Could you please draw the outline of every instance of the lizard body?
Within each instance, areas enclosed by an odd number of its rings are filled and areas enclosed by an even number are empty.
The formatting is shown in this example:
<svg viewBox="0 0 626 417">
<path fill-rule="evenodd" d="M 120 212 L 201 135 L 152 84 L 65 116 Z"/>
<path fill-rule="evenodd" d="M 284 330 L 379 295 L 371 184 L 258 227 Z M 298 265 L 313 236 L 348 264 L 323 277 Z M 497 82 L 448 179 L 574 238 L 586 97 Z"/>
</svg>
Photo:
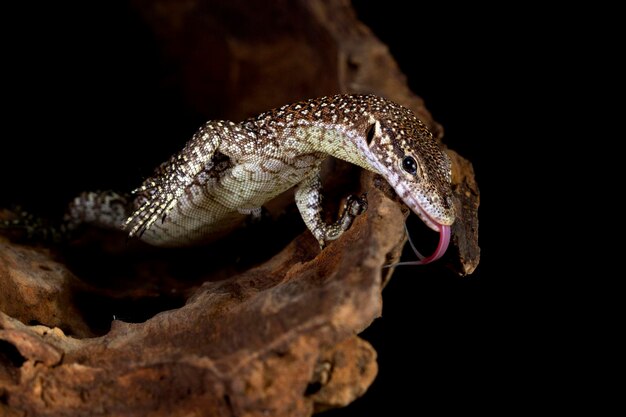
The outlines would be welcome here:
<svg viewBox="0 0 626 417">
<path fill-rule="evenodd" d="M 410 110 L 383 98 L 372 95 L 334 95 L 286 105 L 238 123 L 227 121 L 210 121 L 200 128 L 182 150 L 160 166 L 136 191 L 132 214 L 124 221 L 124 228 L 147 243 L 159 246 L 179 246 L 190 245 L 219 235 L 250 214 L 258 215 L 263 204 L 290 188 L 295 187 L 295 201 L 304 221 L 321 246 L 339 236 L 366 206 L 362 199 L 351 197 L 337 223 L 327 224 L 321 219 L 320 167 L 324 159 L 330 156 L 342 159 L 383 176 L 407 205 L 431 228 L 449 239 L 450 226 L 455 219 L 451 196 L 451 167 L 449 158 L 443 153 L 427 128 Z"/>
</svg>

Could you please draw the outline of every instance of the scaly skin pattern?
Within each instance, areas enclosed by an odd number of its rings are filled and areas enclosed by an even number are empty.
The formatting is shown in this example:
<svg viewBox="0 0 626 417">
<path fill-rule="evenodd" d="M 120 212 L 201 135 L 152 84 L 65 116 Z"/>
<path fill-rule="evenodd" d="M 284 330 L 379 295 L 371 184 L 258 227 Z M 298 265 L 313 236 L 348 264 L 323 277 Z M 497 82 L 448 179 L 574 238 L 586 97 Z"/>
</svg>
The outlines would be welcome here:
<svg viewBox="0 0 626 417">
<path fill-rule="evenodd" d="M 451 164 L 426 127 L 410 110 L 383 98 L 372 95 L 334 95 L 286 105 L 238 123 L 227 121 L 210 121 L 201 127 L 181 151 L 159 167 L 135 192 L 134 210 L 124 223 L 124 228 L 147 243 L 159 246 L 182 246 L 210 240 L 248 215 L 259 215 L 263 204 L 290 188 L 295 187 L 295 201 L 304 221 L 322 247 L 349 228 L 353 218 L 366 208 L 364 199 L 351 197 L 338 221 L 327 225 L 321 218 L 320 166 L 324 159 L 330 156 L 344 160 L 383 176 L 407 205 L 432 229 L 439 231 L 453 223 L 455 217 L 451 198 Z"/>
</svg>

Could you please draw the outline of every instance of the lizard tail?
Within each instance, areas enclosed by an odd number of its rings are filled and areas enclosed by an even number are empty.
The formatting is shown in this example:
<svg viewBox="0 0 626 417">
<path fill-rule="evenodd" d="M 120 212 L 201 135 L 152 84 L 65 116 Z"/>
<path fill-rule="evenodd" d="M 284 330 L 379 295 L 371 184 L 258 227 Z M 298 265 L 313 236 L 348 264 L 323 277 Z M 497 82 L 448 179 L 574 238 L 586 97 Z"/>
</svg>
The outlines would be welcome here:
<svg viewBox="0 0 626 417">
<path fill-rule="evenodd" d="M 64 217 L 64 223 L 69 230 L 74 230 L 83 224 L 88 224 L 103 228 L 121 230 L 124 222 L 131 211 L 131 204 L 128 197 L 111 191 L 83 192 L 78 196 L 69 204 L 68 209 Z"/>
</svg>

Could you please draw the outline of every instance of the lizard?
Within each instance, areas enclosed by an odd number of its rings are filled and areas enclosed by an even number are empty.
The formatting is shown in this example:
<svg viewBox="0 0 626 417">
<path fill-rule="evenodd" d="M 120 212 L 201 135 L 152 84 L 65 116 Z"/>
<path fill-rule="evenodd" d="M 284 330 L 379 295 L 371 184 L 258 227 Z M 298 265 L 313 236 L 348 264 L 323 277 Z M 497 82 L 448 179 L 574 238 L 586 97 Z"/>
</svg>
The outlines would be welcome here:
<svg viewBox="0 0 626 417">
<path fill-rule="evenodd" d="M 295 187 L 295 201 L 304 223 L 323 248 L 349 228 L 354 218 L 367 208 L 366 197 L 349 196 L 343 211 L 336 222 L 328 224 L 322 219 L 320 167 L 325 158 L 332 157 L 344 160 L 380 175 L 387 181 L 406 205 L 429 227 L 439 233 L 439 245 L 433 254 L 418 261 L 402 264 L 425 264 L 440 258 L 446 251 L 455 217 L 451 186 L 451 162 L 424 123 L 409 109 L 387 99 L 374 95 L 333 95 L 292 103 L 260 114 L 238 123 L 225 120 L 209 120 L 197 131 L 183 149 L 161 165 L 134 192 L 135 198 L 130 202 L 123 196 L 114 193 L 104 194 L 84 193 L 72 202 L 66 219 L 76 222 L 91 222 L 106 226 L 123 227 L 129 235 L 152 245 L 170 247 L 191 245 L 214 238 L 248 215 L 259 216 L 263 205 L 284 191 Z M 128 215 L 129 202 L 132 212 Z"/>
</svg>

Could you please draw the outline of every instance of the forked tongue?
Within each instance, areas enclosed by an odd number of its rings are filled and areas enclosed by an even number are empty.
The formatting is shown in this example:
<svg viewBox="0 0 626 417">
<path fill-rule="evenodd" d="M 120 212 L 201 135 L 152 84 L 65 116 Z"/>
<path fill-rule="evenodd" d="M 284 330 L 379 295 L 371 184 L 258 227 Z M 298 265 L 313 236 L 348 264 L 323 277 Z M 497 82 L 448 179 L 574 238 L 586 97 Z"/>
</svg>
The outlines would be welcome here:
<svg viewBox="0 0 626 417">
<path fill-rule="evenodd" d="M 427 257 L 423 256 L 416 248 L 412 241 L 405 223 L 405 230 L 406 230 L 409 242 L 414 252 L 419 259 L 418 261 L 400 262 L 395 264 L 384 266 L 387 267 L 391 267 L 407 265 L 424 265 L 437 260 L 444 255 L 449 245 L 451 234 L 451 230 L 450 226 L 444 225 L 440 225 L 440 232 L 438 245 L 434 253 Z"/>
<path fill-rule="evenodd" d="M 445 253 L 449 245 L 451 235 L 451 231 L 450 226 L 445 226 L 441 225 L 440 228 L 440 235 L 438 244 L 436 249 L 434 253 L 427 257 L 420 259 L 421 264 L 427 264 L 432 262 L 442 257 Z M 416 251 L 416 253 L 420 253 Z"/>
</svg>

